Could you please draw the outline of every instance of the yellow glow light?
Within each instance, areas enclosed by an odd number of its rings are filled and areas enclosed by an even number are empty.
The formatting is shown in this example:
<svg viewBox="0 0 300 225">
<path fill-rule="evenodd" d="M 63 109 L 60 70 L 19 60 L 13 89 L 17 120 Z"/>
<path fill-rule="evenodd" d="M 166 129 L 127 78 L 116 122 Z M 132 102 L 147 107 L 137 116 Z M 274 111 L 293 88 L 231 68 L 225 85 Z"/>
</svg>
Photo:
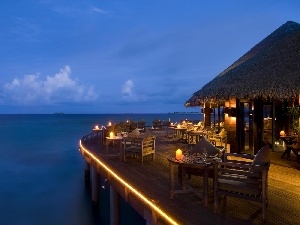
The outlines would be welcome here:
<svg viewBox="0 0 300 225">
<path fill-rule="evenodd" d="M 110 138 L 114 138 L 114 132 L 110 132 Z"/>
<path fill-rule="evenodd" d="M 139 198 L 147 205 L 153 210 L 157 213 L 163 218 L 171 224 L 177 225 L 178 223 L 171 217 L 157 206 L 156 205 L 152 203 L 152 201 L 147 198 L 141 193 L 136 189 L 124 180 L 114 171 L 106 165 L 98 158 L 94 156 L 91 152 L 82 145 L 81 141 L 81 139 L 79 144 L 81 149 L 86 153 L 94 160 L 106 170 L 109 174 L 126 187 L 134 194 Z"/>
<path fill-rule="evenodd" d="M 176 152 L 176 159 L 181 160 L 183 158 L 182 151 L 181 149 L 177 149 Z"/>
</svg>

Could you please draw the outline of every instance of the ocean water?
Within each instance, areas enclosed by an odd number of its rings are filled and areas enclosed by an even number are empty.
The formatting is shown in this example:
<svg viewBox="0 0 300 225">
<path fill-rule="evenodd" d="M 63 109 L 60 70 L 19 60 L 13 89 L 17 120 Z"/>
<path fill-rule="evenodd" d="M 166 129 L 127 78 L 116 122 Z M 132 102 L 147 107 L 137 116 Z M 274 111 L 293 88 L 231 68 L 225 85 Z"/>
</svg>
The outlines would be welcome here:
<svg viewBox="0 0 300 225">
<path fill-rule="evenodd" d="M 106 125 L 108 121 L 117 122 L 129 120 L 146 120 L 146 126 L 151 126 L 154 119 L 169 120 L 173 122 L 178 122 L 183 119 L 199 120 L 203 119 L 201 114 L 103 114 L 81 115 L 73 114 L 21 115 L 0 115 L 0 225 L 7 225 L 55 225 L 65 224 L 84 225 L 109 225 L 109 189 L 100 189 L 100 206 L 96 208 L 92 206 L 90 188 L 85 186 L 84 179 L 84 160 L 78 150 L 78 142 L 81 137 L 90 133 L 95 125 Z M 134 211 L 125 201 L 121 199 L 121 224 L 145 224 L 143 218 Z"/>
</svg>

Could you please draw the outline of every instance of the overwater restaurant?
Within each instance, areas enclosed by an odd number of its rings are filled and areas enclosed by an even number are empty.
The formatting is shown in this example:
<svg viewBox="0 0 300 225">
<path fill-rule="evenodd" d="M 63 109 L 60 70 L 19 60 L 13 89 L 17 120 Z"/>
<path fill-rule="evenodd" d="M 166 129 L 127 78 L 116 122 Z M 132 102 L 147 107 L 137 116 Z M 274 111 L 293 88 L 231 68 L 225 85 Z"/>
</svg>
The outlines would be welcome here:
<svg viewBox="0 0 300 225">
<path fill-rule="evenodd" d="M 299 140 L 299 118 L 300 84 L 300 24 L 289 20 L 261 41 L 221 73 L 195 93 L 192 96 L 185 104 L 186 107 L 194 107 L 199 106 L 203 108 L 204 118 L 204 122 L 207 126 L 211 124 L 211 113 L 217 111 L 218 122 L 224 121 L 224 126 L 227 132 L 227 142 L 230 146 L 230 152 L 243 152 L 255 154 L 263 145 L 268 144 L 274 149 L 277 145 L 281 135 L 295 135 Z"/>
</svg>

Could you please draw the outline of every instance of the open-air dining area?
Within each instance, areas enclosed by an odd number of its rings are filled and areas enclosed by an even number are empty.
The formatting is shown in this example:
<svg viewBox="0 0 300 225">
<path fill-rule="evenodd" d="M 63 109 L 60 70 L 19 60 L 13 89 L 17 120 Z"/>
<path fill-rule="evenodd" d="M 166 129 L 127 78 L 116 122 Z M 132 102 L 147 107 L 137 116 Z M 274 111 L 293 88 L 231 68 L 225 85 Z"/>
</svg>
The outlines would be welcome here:
<svg viewBox="0 0 300 225">
<path fill-rule="evenodd" d="M 144 124 L 143 129 L 139 129 L 136 122 L 130 121 L 111 124 L 108 129 L 99 129 L 81 139 L 80 150 L 88 163 L 96 165 L 96 172 L 108 179 L 116 186 L 111 190 L 126 199 L 144 218 L 150 224 L 298 224 L 300 220 L 300 185 L 299 164 L 300 134 L 299 111 L 300 99 L 299 76 L 300 24 L 288 21 L 256 45 L 229 67 L 195 93 L 185 103 L 185 107 L 199 107 L 204 120 L 163 121 L 154 119 L 151 125 Z M 119 148 L 114 145 L 113 136 L 117 136 L 120 144 Z M 102 163 L 94 162 L 94 157 L 104 159 Z M 107 165 L 115 170 L 101 171 Z M 118 211 L 113 211 L 112 215 L 116 215 Z M 283 73 L 290 78 L 284 78 Z M 118 160 L 111 156 L 118 156 Z M 116 173 L 124 178 L 119 178 Z M 140 192 L 136 193 L 137 188 Z"/>
<path fill-rule="evenodd" d="M 135 187 L 156 205 L 166 212 L 175 221 L 179 224 L 298 224 L 300 211 L 298 204 L 300 197 L 300 177 L 298 173 L 299 165 L 293 155 L 289 161 L 279 158 L 285 149 L 270 152 L 269 159 L 271 163 L 266 165 L 266 178 L 265 203 L 265 220 L 262 211 L 264 206 L 260 197 L 256 198 L 258 202 L 252 201 L 246 197 L 251 195 L 253 189 L 249 188 L 250 193 L 246 193 L 242 198 L 218 196 L 215 182 L 220 178 L 215 177 L 214 166 L 229 163 L 223 158 L 226 153 L 217 148 L 205 138 L 205 142 L 194 146 L 190 152 L 188 142 L 183 142 L 178 138 L 167 137 L 167 129 L 149 129 L 145 132 L 155 138 L 155 160 L 149 155 L 144 157 L 143 163 L 141 163 L 141 156 L 129 157 L 124 161 L 120 161 L 119 154 L 119 146 L 111 147 L 108 158 L 105 145 L 101 146 L 97 144 L 98 136 L 85 140 L 82 144 L 110 167 L 131 185 Z M 251 161 L 255 157 L 247 154 L 245 162 L 250 162 L 239 167 L 251 168 Z M 157 214 L 157 224 L 172 224 Z M 204 163 L 202 149 L 203 145 L 208 153 Z M 261 182 L 254 190 L 261 191 Z M 244 171 L 239 173 L 241 177 L 248 172 Z M 111 184 L 116 183 L 110 175 Z M 130 193 L 127 199 L 130 203 Z M 103 171 L 102 176 L 108 172 Z M 88 155 L 82 151 L 84 156 Z"/>
</svg>

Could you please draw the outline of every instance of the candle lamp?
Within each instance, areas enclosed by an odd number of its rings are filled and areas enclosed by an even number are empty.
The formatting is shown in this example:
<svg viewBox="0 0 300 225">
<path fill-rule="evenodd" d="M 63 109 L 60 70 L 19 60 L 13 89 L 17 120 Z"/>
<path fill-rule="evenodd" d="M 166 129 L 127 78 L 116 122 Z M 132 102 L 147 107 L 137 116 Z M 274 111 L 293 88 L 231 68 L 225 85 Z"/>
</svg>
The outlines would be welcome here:
<svg viewBox="0 0 300 225">
<path fill-rule="evenodd" d="M 181 149 L 177 149 L 176 152 L 176 158 L 177 160 L 181 160 L 183 158 L 182 151 Z"/>
<path fill-rule="evenodd" d="M 114 132 L 110 132 L 110 138 L 114 138 Z"/>
</svg>

